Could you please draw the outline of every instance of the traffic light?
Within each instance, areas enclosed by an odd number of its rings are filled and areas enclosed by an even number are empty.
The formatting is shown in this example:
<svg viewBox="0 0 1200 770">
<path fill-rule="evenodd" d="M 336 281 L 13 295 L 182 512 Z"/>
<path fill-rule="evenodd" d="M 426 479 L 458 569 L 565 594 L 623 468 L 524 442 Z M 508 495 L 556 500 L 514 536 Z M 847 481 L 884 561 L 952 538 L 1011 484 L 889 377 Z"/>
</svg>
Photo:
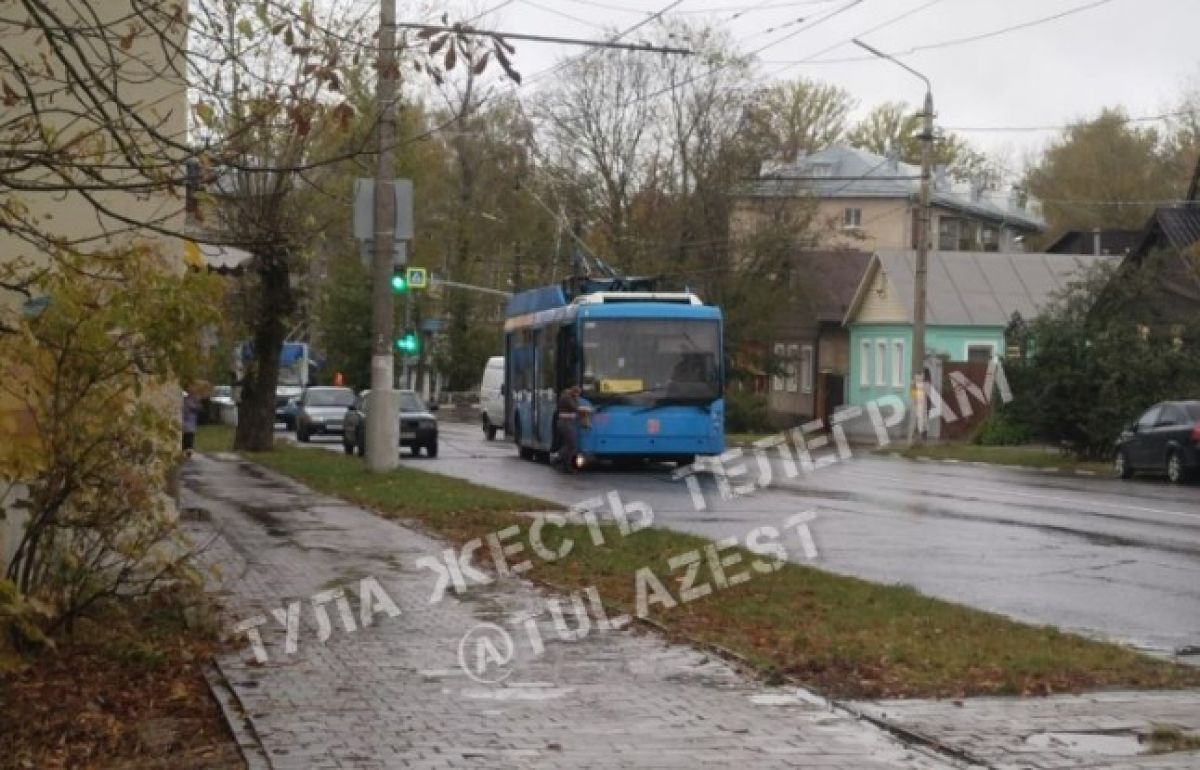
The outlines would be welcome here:
<svg viewBox="0 0 1200 770">
<path fill-rule="evenodd" d="M 396 348 L 402 353 L 408 355 L 418 355 L 420 347 L 419 337 L 414 330 L 410 329 L 404 332 L 403 336 L 396 340 Z"/>
<path fill-rule="evenodd" d="M 391 286 L 394 294 L 403 294 L 407 292 L 408 288 L 408 282 L 404 270 L 399 270 L 394 272 L 391 281 Z"/>
</svg>

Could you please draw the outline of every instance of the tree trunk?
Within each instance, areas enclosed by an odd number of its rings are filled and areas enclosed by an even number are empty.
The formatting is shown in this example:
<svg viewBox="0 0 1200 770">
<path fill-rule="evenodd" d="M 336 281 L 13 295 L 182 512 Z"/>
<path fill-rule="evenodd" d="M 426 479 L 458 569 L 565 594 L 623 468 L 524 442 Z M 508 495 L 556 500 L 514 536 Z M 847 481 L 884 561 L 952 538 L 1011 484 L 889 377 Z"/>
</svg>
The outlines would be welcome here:
<svg viewBox="0 0 1200 770">
<path fill-rule="evenodd" d="M 262 256 L 263 263 L 259 270 L 261 301 L 254 325 L 254 361 L 247 369 L 242 386 L 234 448 L 253 452 L 270 450 L 273 444 L 275 417 L 275 405 L 281 350 L 286 334 L 285 321 L 290 311 L 292 296 L 286 254 L 276 253 Z"/>
</svg>

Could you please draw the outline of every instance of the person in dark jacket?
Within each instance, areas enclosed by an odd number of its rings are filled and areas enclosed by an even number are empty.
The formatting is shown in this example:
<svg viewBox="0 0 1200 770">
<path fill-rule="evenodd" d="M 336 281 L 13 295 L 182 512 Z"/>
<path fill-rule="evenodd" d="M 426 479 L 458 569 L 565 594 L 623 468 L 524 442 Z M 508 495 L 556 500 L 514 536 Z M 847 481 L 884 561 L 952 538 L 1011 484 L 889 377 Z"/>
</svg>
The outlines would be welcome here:
<svg viewBox="0 0 1200 770">
<path fill-rule="evenodd" d="M 186 457 L 191 457 L 193 452 L 195 436 L 199 416 L 204 404 L 197 392 L 197 388 L 193 385 L 190 391 L 183 393 L 181 416 L 182 428 L 182 447 Z"/>
<path fill-rule="evenodd" d="M 559 463 L 564 471 L 572 473 L 575 469 L 575 459 L 577 452 L 577 430 L 580 388 L 576 386 L 570 386 L 562 391 L 558 400 L 556 419 L 556 424 L 559 440 Z"/>
</svg>

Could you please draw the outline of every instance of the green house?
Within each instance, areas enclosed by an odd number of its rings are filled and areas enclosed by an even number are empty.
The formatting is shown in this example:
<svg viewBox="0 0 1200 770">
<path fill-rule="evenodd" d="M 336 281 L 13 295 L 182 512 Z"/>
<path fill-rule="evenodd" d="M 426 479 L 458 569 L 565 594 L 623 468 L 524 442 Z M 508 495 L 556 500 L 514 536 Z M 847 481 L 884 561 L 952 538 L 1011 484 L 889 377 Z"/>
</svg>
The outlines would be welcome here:
<svg viewBox="0 0 1200 770">
<path fill-rule="evenodd" d="M 926 369 L 935 385 L 943 362 L 985 362 L 1005 355 L 1005 332 L 1015 314 L 1030 322 L 1062 289 L 1100 263 L 1121 259 L 1117 257 L 1070 254 L 939 251 L 929 253 L 926 310 Z M 877 251 L 870 260 L 843 322 L 849 330 L 850 373 L 847 382 L 846 404 L 860 405 L 889 394 L 908 399 L 911 376 L 912 322 L 916 252 L 912 250 Z"/>
</svg>

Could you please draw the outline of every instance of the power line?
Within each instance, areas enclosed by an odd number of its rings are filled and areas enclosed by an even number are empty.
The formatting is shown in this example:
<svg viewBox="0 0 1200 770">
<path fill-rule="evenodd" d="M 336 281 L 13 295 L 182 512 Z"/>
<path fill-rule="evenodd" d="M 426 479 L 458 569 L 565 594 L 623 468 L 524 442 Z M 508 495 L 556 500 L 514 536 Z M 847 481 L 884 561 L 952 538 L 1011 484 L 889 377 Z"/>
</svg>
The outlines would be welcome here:
<svg viewBox="0 0 1200 770">
<path fill-rule="evenodd" d="M 836 0 L 794 0 L 790 2 L 782 2 L 770 4 L 760 3 L 753 6 L 734 6 L 714 7 L 682 10 L 678 13 L 682 14 L 695 15 L 734 12 L 745 12 L 763 10 L 770 10 L 817 5 L 826 5 Z"/>
<path fill-rule="evenodd" d="M 685 0 L 674 0 L 658 11 L 652 13 L 642 20 L 628 27 L 608 39 L 613 42 L 618 41 L 635 31 L 661 17 L 681 4 Z M 574 57 L 569 57 L 554 65 L 534 73 L 523 80 L 522 84 L 527 85 L 544 76 L 560 71 L 575 62 L 583 59 L 591 55 L 594 51 L 587 51 Z"/>
<path fill-rule="evenodd" d="M 480 19 L 513 3 L 517 0 L 503 0 L 503 1 L 482 11 L 474 16 L 466 20 L 466 24 L 472 24 Z"/>
<path fill-rule="evenodd" d="M 772 76 L 777 77 L 787 70 L 796 65 L 814 60 L 823 55 L 856 39 L 885 28 L 925 10 L 930 7 L 937 4 L 943 0 L 930 0 L 925 3 L 884 21 L 859 33 L 848 39 L 837 42 L 818 51 L 801 60 L 793 62 L 771 73 Z"/>
<path fill-rule="evenodd" d="M 396 28 L 427 30 L 457 34 L 515 40 L 585 46 L 592 48 L 615 48 L 656 53 L 664 53 L 686 55 L 692 54 L 691 50 L 687 49 L 636 43 L 623 43 L 611 40 L 607 41 L 599 41 L 553 36 L 479 29 L 464 25 L 449 26 L 410 22 L 395 23 Z"/>
<path fill-rule="evenodd" d="M 1074 123 L 1054 125 L 1000 126 L 971 126 L 943 127 L 947 130 L 958 132 L 1030 132 L 1063 131 L 1091 122 L 1087 120 L 1081 120 Z M 1197 110 L 1182 110 L 1155 115 L 1121 118 L 1120 123 L 1142 123 L 1166 121 L 1176 117 L 1196 116 Z"/>
<path fill-rule="evenodd" d="M 1093 2 L 1067 9 L 1058 13 L 978 34 L 915 46 L 902 50 L 887 52 L 891 56 L 899 57 L 911 55 L 915 53 L 966 44 L 1037 26 L 1090 10 L 1109 3 L 1114 0 L 1093 0 Z M 833 64 L 871 61 L 876 57 L 868 56 L 849 56 L 825 59 L 807 59 L 774 63 L 793 65 L 805 63 L 810 64 Z"/>
<path fill-rule="evenodd" d="M 865 0 L 851 0 L 845 4 L 814 20 L 809 24 L 782 37 L 761 46 L 745 54 L 745 58 L 753 57 L 762 51 L 791 39 L 841 14 L 862 3 Z M 697 81 L 710 77 L 732 66 L 739 59 L 731 59 L 706 71 L 686 79 L 679 83 L 674 83 L 644 96 L 639 96 L 630 100 L 629 104 L 641 101 L 646 101 L 660 96 Z"/>
<path fill-rule="evenodd" d="M 583 18 L 530 0 L 518 0 L 522 3 L 533 8 L 597 29 L 605 29 L 604 25 Z"/>
</svg>

